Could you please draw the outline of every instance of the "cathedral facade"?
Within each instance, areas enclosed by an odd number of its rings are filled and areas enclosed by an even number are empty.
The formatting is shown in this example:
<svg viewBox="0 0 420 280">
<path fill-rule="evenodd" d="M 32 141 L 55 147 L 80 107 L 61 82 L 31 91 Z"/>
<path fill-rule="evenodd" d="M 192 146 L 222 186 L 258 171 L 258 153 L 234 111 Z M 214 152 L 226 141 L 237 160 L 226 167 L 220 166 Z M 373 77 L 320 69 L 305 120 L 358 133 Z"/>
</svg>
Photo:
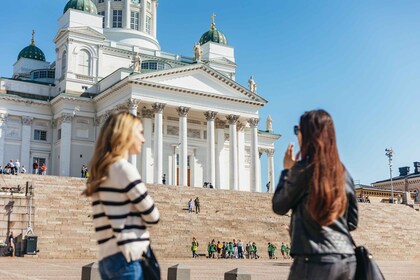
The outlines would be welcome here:
<svg viewBox="0 0 420 280">
<path fill-rule="evenodd" d="M 130 161 L 138 168 L 145 182 L 160 184 L 164 176 L 167 184 L 200 187 L 206 182 L 212 184 L 215 188 L 257 192 L 266 190 L 261 181 L 261 173 L 266 172 L 271 192 L 274 181 L 274 144 L 281 136 L 273 132 L 271 119 L 267 119 L 263 130 L 258 129 L 260 122 L 259 111 L 268 101 L 257 94 L 255 83 L 251 76 L 248 87 L 238 84 L 235 80 L 236 67 L 233 47 L 228 44 L 226 36 L 216 28 L 214 17 L 209 30 L 202 35 L 198 43 L 194 45 L 192 57 L 169 53 L 162 50 L 156 37 L 157 25 L 157 0 L 69 0 L 64 9 L 63 14 L 58 21 L 58 30 L 54 40 L 56 47 L 55 62 L 47 62 L 44 53 L 36 45 L 33 33 L 31 43 L 20 52 L 14 65 L 13 77 L 0 79 L 0 164 L 19 159 L 29 172 L 34 161 L 47 164 L 47 174 L 63 176 L 81 176 L 81 165 L 89 163 L 102 124 L 113 111 L 126 110 L 142 118 L 146 142 L 140 155 L 131 157 Z M 261 154 L 266 154 L 267 170 L 261 170 Z"/>
</svg>

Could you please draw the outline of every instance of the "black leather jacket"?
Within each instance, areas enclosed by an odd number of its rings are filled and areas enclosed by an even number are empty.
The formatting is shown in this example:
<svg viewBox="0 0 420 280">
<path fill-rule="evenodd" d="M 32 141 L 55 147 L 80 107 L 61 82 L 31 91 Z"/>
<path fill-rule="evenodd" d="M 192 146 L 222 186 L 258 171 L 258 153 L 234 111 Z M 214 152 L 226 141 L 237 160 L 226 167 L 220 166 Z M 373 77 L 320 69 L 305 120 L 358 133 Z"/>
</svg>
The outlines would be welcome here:
<svg viewBox="0 0 420 280">
<path fill-rule="evenodd" d="M 273 211 L 280 215 L 284 215 L 292 208 L 292 212 L 290 228 L 291 244 L 291 255 L 307 255 L 334 254 L 353 255 L 354 251 L 352 243 L 349 237 L 349 231 L 356 229 L 358 222 L 358 210 L 354 184 L 351 177 L 347 172 L 346 177 L 347 208 L 346 213 L 331 224 L 327 226 L 320 226 L 311 216 L 306 207 L 309 191 L 308 184 L 310 168 L 308 162 L 299 161 L 289 170 L 283 170 L 277 187 L 272 200 Z"/>
</svg>

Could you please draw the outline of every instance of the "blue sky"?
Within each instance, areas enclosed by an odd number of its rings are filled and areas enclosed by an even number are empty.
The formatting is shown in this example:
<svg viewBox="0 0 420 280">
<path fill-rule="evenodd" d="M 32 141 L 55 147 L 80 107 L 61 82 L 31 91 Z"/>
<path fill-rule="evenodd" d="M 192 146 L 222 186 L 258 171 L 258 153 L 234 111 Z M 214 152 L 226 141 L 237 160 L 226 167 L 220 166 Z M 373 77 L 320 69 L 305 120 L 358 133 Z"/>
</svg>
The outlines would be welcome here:
<svg viewBox="0 0 420 280">
<path fill-rule="evenodd" d="M 282 156 L 289 142 L 296 142 L 292 129 L 304 111 L 313 109 L 322 108 L 330 112 L 335 120 L 340 156 L 355 180 L 365 184 L 388 178 L 389 172 L 384 150 L 388 147 L 394 148 L 394 174 L 398 174 L 398 167 L 409 166 L 413 172 L 412 161 L 420 161 L 420 93 L 420 1 L 362 0 L 346 1 L 310 1 L 292 0 L 288 1 L 218 0 L 187 0 L 177 1 L 159 0 L 158 15 L 158 38 L 163 51 L 192 56 L 193 45 L 210 26 L 210 14 L 216 13 L 216 27 L 227 35 L 229 44 L 235 47 L 238 82 L 246 86 L 250 75 L 254 76 L 260 95 L 270 102 L 261 109 L 260 129 L 265 129 L 265 120 L 268 114 L 272 116 L 274 131 L 282 135 L 276 146 L 275 162 L 277 177 L 282 167 Z M 0 27 L 0 76 L 10 77 L 19 51 L 30 43 L 32 29 L 36 29 L 36 45 L 43 50 L 48 61 L 55 61 L 55 48 L 53 39 L 57 31 L 57 19 L 62 13 L 67 0 L 21 0 L 2 3 L 2 17 Z M 263 183 L 266 177 L 263 172 Z"/>
</svg>

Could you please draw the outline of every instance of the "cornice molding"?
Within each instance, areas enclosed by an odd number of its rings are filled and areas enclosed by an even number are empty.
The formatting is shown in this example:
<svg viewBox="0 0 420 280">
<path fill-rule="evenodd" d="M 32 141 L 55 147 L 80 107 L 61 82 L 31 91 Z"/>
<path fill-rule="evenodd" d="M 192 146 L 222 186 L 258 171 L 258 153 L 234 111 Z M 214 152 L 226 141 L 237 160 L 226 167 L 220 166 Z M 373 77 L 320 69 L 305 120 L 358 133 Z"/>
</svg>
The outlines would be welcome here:
<svg viewBox="0 0 420 280">
<path fill-rule="evenodd" d="M 50 102 L 24 98 L 9 95 L 5 94 L 6 95 L 0 95 L 0 100 L 13 101 L 11 102 L 23 103 L 26 105 L 34 105 L 45 106 L 49 106 L 51 105 Z"/>
</svg>

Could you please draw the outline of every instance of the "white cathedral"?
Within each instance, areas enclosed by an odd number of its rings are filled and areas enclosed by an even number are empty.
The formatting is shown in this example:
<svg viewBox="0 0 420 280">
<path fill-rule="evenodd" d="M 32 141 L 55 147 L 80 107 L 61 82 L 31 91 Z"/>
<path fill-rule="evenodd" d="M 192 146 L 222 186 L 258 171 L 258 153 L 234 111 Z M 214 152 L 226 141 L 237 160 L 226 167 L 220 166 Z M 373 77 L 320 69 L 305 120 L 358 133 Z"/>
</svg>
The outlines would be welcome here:
<svg viewBox="0 0 420 280">
<path fill-rule="evenodd" d="M 248 88 L 235 82 L 236 67 L 233 47 L 228 44 L 225 35 L 215 28 L 214 17 L 210 28 L 195 45 L 191 57 L 168 53 L 161 50 L 157 37 L 157 0 L 69 0 L 58 22 L 58 31 L 54 39 L 56 47 L 56 57 L 53 63 L 46 62 L 44 53 L 36 46 L 33 33 L 31 44 L 20 51 L 13 69 L 13 78 L 0 78 L 0 164 L 4 166 L 9 160 L 19 159 L 30 173 L 34 160 L 47 165 L 47 174 L 80 177 L 81 165 L 89 163 L 100 128 L 110 113 L 116 110 L 126 110 L 142 118 L 146 141 L 140 155 L 130 158 L 131 162 L 136 165 L 146 183 L 161 184 L 164 175 L 168 184 L 173 185 L 201 187 L 206 182 L 211 182 L 214 188 L 258 192 L 265 191 L 265 183 L 261 183 L 261 172 L 267 172 L 267 180 L 274 184 L 274 144 L 281 136 L 273 132 L 270 117 L 266 122 L 264 130 L 259 130 L 259 109 L 268 102 L 257 94 L 255 81 L 250 77 Z M 267 158 L 267 170 L 261 170 L 261 158 Z"/>
</svg>

